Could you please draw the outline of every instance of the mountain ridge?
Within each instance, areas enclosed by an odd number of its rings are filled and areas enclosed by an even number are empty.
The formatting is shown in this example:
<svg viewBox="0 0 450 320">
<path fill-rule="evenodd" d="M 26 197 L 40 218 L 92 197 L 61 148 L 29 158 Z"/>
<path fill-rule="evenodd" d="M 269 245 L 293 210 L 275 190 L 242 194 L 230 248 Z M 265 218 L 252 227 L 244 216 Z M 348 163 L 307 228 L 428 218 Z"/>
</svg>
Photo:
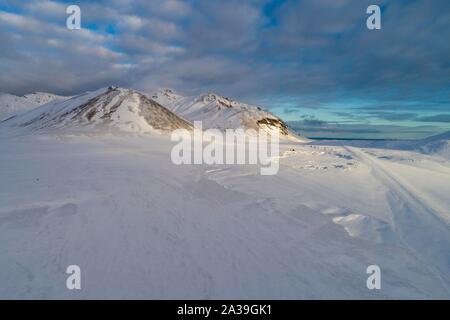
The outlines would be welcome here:
<svg viewBox="0 0 450 320">
<path fill-rule="evenodd" d="M 263 130 L 270 134 L 277 133 L 281 139 L 285 139 L 305 142 L 309 140 L 301 138 L 291 131 L 283 120 L 269 112 L 265 111 L 260 107 L 244 103 L 213 93 L 204 93 L 197 96 L 184 96 L 169 88 L 160 89 L 154 95 L 132 89 L 111 86 L 69 97 L 63 97 L 47 93 L 35 92 L 17 98 L 28 102 L 28 106 L 10 113 L 8 117 L 1 117 L 0 124 L 8 124 L 16 127 L 26 127 L 41 131 L 44 127 L 59 128 L 65 127 L 72 129 L 76 127 L 90 127 L 95 129 L 106 128 L 108 124 L 112 127 L 134 132 L 165 131 L 180 128 L 191 129 L 193 121 L 202 121 L 203 129 L 215 129 L 224 130 L 228 129 Z M 163 122 L 152 121 L 152 116 Z M 100 98 L 96 100 L 96 96 L 107 95 Z"/>
<path fill-rule="evenodd" d="M 35 92 L 19 96 L 7 93 L 0 92 L 0 120 L 12 115 L 16 113 L 25 112 L 37 107 L 56 100 L 63 100 L 71 97 L 62 96 L 50 93 L 44 92 Z"/>
<path fill-rule="evenodd" d="M 289 129 L 287 124 L 283 120 L 269 112 L 264 110 L 260 107 L 240 102 L 220 95 L 215 93 L 205 93 L 195 96 L 183 96 L 172 89 L 166 88 L 162 88 L 149 96 L 163 105 L 178 115 L 190 121 L 202 121 L 204 129 L 208 129 L 212 128 L 221 130 L 242 128 L 255 130 L 262 129 L 266 131 L 270 134 L 276 132 L 282 137 L 297 140 L 301 140 L 294 132 Z"/>
<path fill-rule="evenodd" d="M 110 86 L 91 92 L 84 93 L 62 101 L 54 101 L 27 112 L 12 117 L 2 122 L 14 127 L 29 128 L 33 130 L 54 129 L 80 129 L 89 128 L 95 131 L 103 131 L 111 129 L 118 129 L 131 132 L 140 132 L 167 131 L 180 128 L 191 129 L 193 126 L 153 100 L 134 90 Z"/>
</svg>

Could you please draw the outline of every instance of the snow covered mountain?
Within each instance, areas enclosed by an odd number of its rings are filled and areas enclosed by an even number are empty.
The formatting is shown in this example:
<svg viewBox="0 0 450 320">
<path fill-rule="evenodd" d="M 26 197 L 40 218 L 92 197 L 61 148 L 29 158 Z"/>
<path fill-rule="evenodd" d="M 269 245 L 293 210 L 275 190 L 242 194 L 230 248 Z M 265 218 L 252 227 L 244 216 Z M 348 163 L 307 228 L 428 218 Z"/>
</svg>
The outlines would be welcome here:
<svg viewBox="0 0 450 320">
<path fill-rule="evenodd" d="M 385 142 L 377 142 L 377 144 L 374 143 L 374 147 L 388 148 L 397 149 L 408 151 L 420 152 L 420 153 L 429 155 L 442 157 L 450 161 L 450 131 L 448 131 L 437 135 L 434 135 L 423 139 L 413 140 L 401 140 Z"/>
<path fill-rule="evenodd" d="M 64 100 L 70 98 L 70 96 L 62 96 L 44 92 L 33 92 L 35 93 L 26 94 L 22 96 L 31 102 L 37 105 L 42 105 L 52 101 L 59 100 Z"/>
<path fill-rule="evenodd" d="M 204 129 L 217 128 L 222 130 L 242 128 L 249 129 L 263 129 L 269 132 L 278 132 L 281 137 L 299 139 L 296 135 L 289 130 L 285 122 L 271 113 L 265 111 L 260 107 L 247 104 L 224 97 L 214 93 L 200 94 L 202 95 L 191 97 L 187 97 L 180 95 L 171 89 L 161 89 L 154 93 L 151 97 L 175 113 L 190 121 L 202 120 Z"/>
<path fill-rule="evenodd" d="M 364 148 L 389 149 L 407 151 L 419 153 L 439 158 L 443 158 L 445 160 L 450 160 L 450 131 L 448 131 L 443 133 L 431 136 L 426 138 L 413 140 L 353 140 L 345 141 L 345 145 L 350 145 L 355 147 Z M 325 141 L 329 145 L 342 145 L 343 142 L 338 140 L 332 141 Z M 323 144 L 319 140 L 312 144 Z"/>
<path fill-rule="evenodd" d="M 263 110 L 259 107 L 243 103 L 212 93 L 191 97 L 182 96 L 170 89 L 162 89 L 151 95 L 132 90 L 113 87 L 109 87 L 71 97 L 63 97 L 48 93 L 32 93 L 20 97 L 8 94 L 0 94 L 0 124 L 16 127 L 25 127 L 34 129 L 55 128 L 83 128 L 88 127 L 92 129 L 118 128 L 122 130 L 136 132 L 145 132 L 157 130 L 165 131 L 180 128 L 192 128 L 191 122 L 201 120 L 204 129 L 216 128 L 221 130 L 242 128 L 247 129 L 262 129 L 270 133 L 275 132 L 279 133 L 281 138 L 285 138 L 297 141 L 308 141 L 299 137 L 288 128 L 284 121 L 272 114 Z"/>
<path fill-rule="evenodd" d="M 436 155 L 443 157 L 450 160 L 450 131 L 437 135 L 420 140 L 417 145 L 417 149 L 423 153 L 427 154 Z"/>
<path fill-rule="evenodd" d="M 398 149 L 408 151 L 406 150 L 417 152 L 428 155 L 433 156 L 437 156 L 445 159 L 450 160 L 450 131 L 449 131 L 436 135 L 434 135 L 423 139 L 413 140 L 406 140 L 394 141 L 386 143 L 380 147 Z"/>
<path fill-rule="evenodd" d="M 18 96 L 10 94 L 4 93 L 0 93 L 0 119 L 4 118 L 13 114 L 30 110 L 46 103 L 57 100 L 64 100 L 70 97 L 61 96 L 49 93 L 35 92 L 36 93 L 27 94 L 23 96 Z"/>
<path fill-rule="evenodd" d="M 158 103 L 135 91 L 116 87 L 108 87 L 92 92 L 79 95 L 64 101 L 54 101 L 23 114 L 13 116 L 0 123 L 0 125 L 12 127 L 23 127 L 35 130 L 42 130 L 59 128 L 81 130 L 79 129 L 101 130 L 118 129 L 130 132 L 144 132 L 167 131 L 182 128 L 191 129 L 192 125 L 187 121 L 179 117 Z"/>
</svg>

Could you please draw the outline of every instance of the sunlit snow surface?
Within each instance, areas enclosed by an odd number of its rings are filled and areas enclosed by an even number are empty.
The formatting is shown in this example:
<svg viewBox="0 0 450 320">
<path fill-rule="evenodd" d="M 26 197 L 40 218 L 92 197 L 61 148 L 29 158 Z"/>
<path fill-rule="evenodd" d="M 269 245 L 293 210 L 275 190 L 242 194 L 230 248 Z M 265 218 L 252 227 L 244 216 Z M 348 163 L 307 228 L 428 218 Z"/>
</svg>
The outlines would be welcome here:
<svg viewBox="0 0 450 320">
<path fill-rule="evenodd" d="M 282 144 L 279 174 L 272 176 L 261 176 L 258 166 L 216 165 L 173 165 L 169 156 L 173 143 L 166 137 L 153 135 L 29 135 L 0 138 L 0 298 L 273 298 L 450 298 L 450 164 L 446 158 L 408 151 L 338 145 Z M 82 274 L 82 289 L 70 291 L 66 287 L 66 267 L 73 264 L 80 265 Z M 368 290 L 366 268 L 373 264 L 379 265 L 382 273 L 382 290 Z"/>
<path fill-rule="evenodd" d="M 38 92 L 32 93 L 22 96 L 17 96 L 10 94 L 0 92 L 0 120 L 17 113 L 30 110 L 44 104 L 54 101 L 61 101 L 66 99 L 70 97 L 59 96 L 54 94 L 48 93 Z"/>
</svg>

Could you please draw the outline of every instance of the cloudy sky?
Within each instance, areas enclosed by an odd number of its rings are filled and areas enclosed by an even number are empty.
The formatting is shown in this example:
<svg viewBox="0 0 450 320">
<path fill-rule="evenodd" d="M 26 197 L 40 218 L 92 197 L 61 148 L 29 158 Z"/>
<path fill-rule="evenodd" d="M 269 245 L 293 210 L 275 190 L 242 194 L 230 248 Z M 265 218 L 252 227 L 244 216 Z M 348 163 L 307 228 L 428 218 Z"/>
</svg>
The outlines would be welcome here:
<svg viewBox="0 0 450 320">
<path fill-rule="evenodd" d="M 376 129 L 397 128 L 406 132 L 437 132 L 450 129 L 450 0 L 220 0 L 176 0 L 22 1 L 0 0 L 0 91 L 17 94 L 39 91 L 46 91 L 61 94 L 74 94 L 112 84 L 147 91 L 160 87 L 170 87 L 187 95 L 212 91 L 250 103 L 261 105 L 301 127 L 320 128 L 353 128 L 357 131 L 368 127 Z M 366 10 L 369 4 L 378 4 L 382 10 L 382 30 L 366 29 Z M 66 6 L 75 4 L 81 7 L 81 30 L 67 30 L 66 25 Z"/>
</svg>

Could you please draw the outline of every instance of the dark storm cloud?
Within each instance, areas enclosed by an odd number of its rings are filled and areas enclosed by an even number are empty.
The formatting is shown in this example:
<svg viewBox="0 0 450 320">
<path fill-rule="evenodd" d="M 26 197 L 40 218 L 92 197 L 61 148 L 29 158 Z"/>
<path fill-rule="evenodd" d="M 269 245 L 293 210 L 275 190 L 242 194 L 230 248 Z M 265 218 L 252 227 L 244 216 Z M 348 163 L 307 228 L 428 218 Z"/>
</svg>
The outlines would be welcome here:
<svg viewBox="0 0 450 320">
<path fill-rule="evenodd" d="M 70 31 L 65 28 L 65 8 L 68 2 L 60 1 L 15 1 L 3 0 L 0 6 L 0 90 L 20 94 L 34 90 L 51 91 L 64 94 L 71 94 L 111 84 L 151 90 L 160 86 L 173 87 L 183 92 L 215 91 L 251 102 L 264 101 L 265 105 L 271 107 L 275 101 L 289 100 L 290 106 L 286 110 L 311 107 L 325 108 L 328 102 L 345 100 L 349 98 L 376 100 L 376 104 L 364 106 L 365 110 L 382 106 L 397 105 L 408 113 L 416 107 L 419 112 L 424 105 L 431 110 L 448 111 L 450 91 L 450 1 L 444 0 L 390 1 L 384 0 L 376 1 L 382 8 L 382 31 L 369 31 L 366 27 L 366 7 L 374 1 L 364 0 L 311 0 L 189 1 L 170 0 L 158 1 L 139 0 L 77 1 L 82 10 L 82 31 Z M 314 102 L 304 104 L 305 98 Z M 378 117 L 392 117 L 389 113 Z"/>
<path fill-rule="evenodd" d="M 449 86 L 449 46 L 448 42 L 450 14 L 448 1 L 380 1 L 384 9 L 381 32 L 370 32 L 362 27 L 365 23 L 365 16 L 360 14 L 373 1 L 342 1 L 320 0 L 318 1 L 288 1 L 278 11 L 282 25 L 271 32 L 279 37 L 272 37 L 272 52 L 283 51 L 282 59 L 289 62 L 293 69 L 308 77 L 306 90 L 329 90 L 333 93 L 340 91 L 345 95 L 356 93 L 360 96 L 408 99 L 431 98 L 439 89 L 444 91 L 448 100 Z M 292 90 L 302 90 L 301 81 L 302 75 L 292 76 Z"/>
</svg>

